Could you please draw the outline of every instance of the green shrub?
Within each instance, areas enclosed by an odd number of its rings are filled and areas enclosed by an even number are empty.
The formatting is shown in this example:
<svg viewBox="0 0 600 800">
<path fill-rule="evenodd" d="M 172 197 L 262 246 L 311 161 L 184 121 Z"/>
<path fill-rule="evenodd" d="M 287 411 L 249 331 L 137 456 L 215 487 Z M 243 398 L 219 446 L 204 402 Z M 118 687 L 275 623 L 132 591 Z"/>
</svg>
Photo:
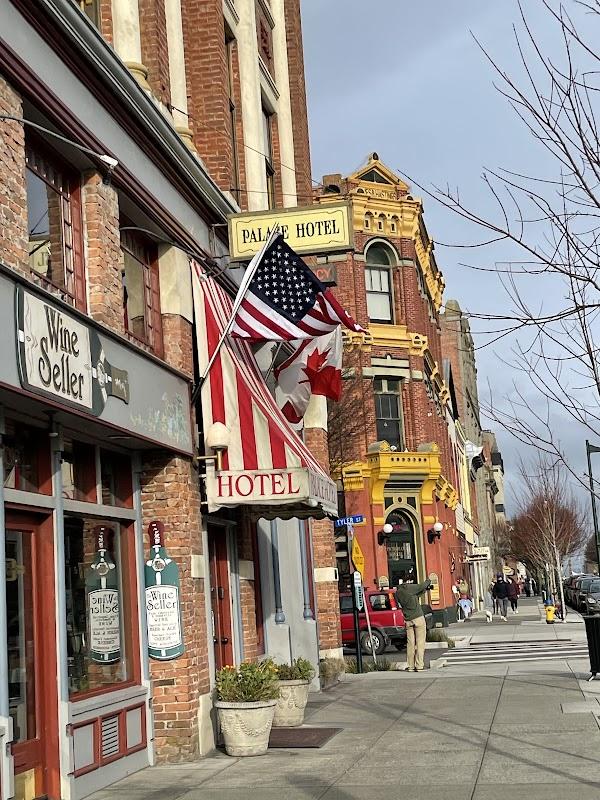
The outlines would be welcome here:
<svg viewBox="0 0 600 800">
<path fill-rule="evenodd" d="M 426 640 L 430 642 L 446 642 L 449 648 L 455 648 L 455 642 L 452 638 L 448 637 L 446 633 L 441 629 L 433 629 L 427 631 Z"/>
<path fill-rule="evenodd" d="M 381 658 L 381 657 L 377 659 L 377 662 L 372 664 L 372 670 L 378 672 L 382 672 L 391 671 L 393 667 L 391 662 L 386 658 Z"/>
<path fill-rule="evenodd" d="M 280 693 L 278 682 L 278 670 L 272 659 L 268 658 L 260 662 L 242 662 L 239 667 L 227 666 L 219 670 L 216 675 L 216 695 L 218 700 L 228 702 L 249 702 L 273 700 L 278 698 Z"/>
<path fill-rule="evenodd" d="M 326 658 L 319 661 L 319 675 L 321 682 L 325 684 L 336 679 L 346 671 L 346 665 L 344 659 Z"/>
<path fill-rule="evenodd" d="M 279 680 L 302 680 L 311 681 L 315 675 L 315 671 L 311 663 L 306 659 L 300 657 L 292 661 L 291 665 L 285 664 L 276 664 Z"/>
<path fill-rule="evenodd" d="M 357 659 L 351 658 L 346 660 L 346 673 L 353 674 L 358 674 L 358 670 Z M 363 673 L 368 673 L 374 671 L 373 663 L 363 658 Z"/>
</svg>

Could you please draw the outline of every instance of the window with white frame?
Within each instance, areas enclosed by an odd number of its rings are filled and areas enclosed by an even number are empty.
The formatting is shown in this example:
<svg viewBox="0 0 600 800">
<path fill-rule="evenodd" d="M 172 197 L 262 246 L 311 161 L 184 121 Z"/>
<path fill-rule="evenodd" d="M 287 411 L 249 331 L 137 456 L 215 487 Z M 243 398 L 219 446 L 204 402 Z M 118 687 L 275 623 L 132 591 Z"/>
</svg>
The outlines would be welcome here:
<svg viewBox="0 0 600 800">
<path fill-rule="evenodd" d="M 392 277 L 391 268 L 396 262 L 395 255 L 389 247 L 379 241 L 369 247 L 366 253 L 365 279 L 367 300 L 367 308 L 370 320 L 376 322 L 393 323 L 392 287 Z"/>
</svg>

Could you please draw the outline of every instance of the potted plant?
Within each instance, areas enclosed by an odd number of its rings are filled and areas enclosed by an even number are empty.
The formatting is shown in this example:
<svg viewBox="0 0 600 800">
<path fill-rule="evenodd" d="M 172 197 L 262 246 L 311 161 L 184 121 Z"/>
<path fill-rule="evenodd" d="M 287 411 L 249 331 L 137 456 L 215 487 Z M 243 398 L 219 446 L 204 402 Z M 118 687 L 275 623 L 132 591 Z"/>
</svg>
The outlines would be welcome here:
<svg viewBox="0 0 600 800">
<path fill-rule="evenodd" d="M 215 704 L 227 754 L 235 757 L 262 755 L 267 752 L 274 712 L 279 694 L 278 673 L 277 668 L 270 658 L 260 662 L 245 662 L 236 667 L 226 666 L 216 673 L 216 699 Z"/>
<path fill-rule="evenodd" d="M 310 683 L 316 673 L 311 663 L 303 658 L 297 658 L 290 664 L 276 664 L 279 680 L 280 695 L 276 705 L 273 723 L 273 727 L 294 727 L 302 725 L 307 703 Z"/>
</svg>

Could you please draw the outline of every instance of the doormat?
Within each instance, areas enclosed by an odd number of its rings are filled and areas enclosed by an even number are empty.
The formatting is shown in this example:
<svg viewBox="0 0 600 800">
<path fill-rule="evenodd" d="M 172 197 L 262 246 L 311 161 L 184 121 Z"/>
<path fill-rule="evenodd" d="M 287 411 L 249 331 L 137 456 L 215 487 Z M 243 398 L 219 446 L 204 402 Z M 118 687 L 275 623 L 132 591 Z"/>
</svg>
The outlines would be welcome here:
<svg viewBox="0 0 600 800">
<path fill-rule="evenodd" d="M 298 727 L 296 728 L 273 728 L 270 735 L 269 744 L 269 748 L 320 748 L 343 729 L 339 728 Z"/>
</svg>

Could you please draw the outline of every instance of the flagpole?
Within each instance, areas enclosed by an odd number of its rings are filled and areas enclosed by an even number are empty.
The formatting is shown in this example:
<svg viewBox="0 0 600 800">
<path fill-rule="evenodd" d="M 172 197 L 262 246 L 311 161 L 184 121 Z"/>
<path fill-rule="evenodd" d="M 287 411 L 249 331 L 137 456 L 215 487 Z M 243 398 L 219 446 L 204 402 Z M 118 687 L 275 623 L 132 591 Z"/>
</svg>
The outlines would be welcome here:
<svg viewBox="0 0 600 800">
<path fill-rule="evenodd" d="M 205 369 L 200 377 L 198 386 L 200 387 L 206 378 L 220 350 L 222 345 L 229 334 L 234 324 L 237 312 L 244 298 L 249 285 L 260 264 L 265 252 L 272 243 L 276 236 L 280 234 L 279 224 L 276 223 L 270 233 L 262 248 L 254 257 L 251 261 L 244 275 L 232 307 L 231 317 L 221 336 L 213 353 Z"/>
</svg>

